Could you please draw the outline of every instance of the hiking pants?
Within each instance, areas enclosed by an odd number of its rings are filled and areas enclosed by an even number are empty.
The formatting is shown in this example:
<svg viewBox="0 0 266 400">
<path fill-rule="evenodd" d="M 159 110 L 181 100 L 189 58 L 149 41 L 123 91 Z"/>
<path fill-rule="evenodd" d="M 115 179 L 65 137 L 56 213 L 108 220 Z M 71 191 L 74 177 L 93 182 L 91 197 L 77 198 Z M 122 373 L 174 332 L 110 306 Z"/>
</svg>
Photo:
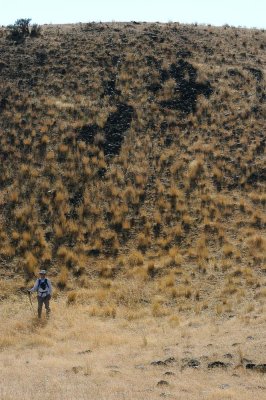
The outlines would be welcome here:
<svg viewBox="0 0 266 400">
<path fill-rule="evenodd" d="M 49 303 L 50 299 L 50 295 L 45 296 L 47 297 L 41 297 L 39 296 L 37 297 L 38 301 L 38 318 L 41 318 L 43 304 L 45 305 L 46 311 L 46 316 L 49 317 L 50 311 Z"/>
</svg>

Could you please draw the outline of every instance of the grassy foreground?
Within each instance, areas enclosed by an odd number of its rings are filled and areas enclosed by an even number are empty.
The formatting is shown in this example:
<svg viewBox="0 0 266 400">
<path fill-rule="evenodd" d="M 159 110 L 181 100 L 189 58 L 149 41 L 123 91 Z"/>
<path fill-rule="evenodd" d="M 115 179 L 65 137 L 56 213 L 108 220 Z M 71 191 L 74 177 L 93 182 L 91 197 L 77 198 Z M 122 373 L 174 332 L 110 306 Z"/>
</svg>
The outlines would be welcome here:
<svg viewBox="0 0 266 400">
<path fill-rule="evenodd" d="M 154 317 L 144 308 L 130 311 L 122 306 L 118 309 L 115 318 L 111 316 L 91 316 L 91 309 L 89 305 L 81 304 L 67 305 L 66 297 L 58 297 L 52 303 L 52 317 L 48 322 L 44 319 L 40 322 L 35 318 L 26 297 L 13 297 L 1 304 L 0 351 L 1 372 L 0 379 L 0 396 L 1 400 L 26 399 L 68 399 L 153 399 L 164 397 L 175 399 L 264 399 L 266 392 L 265 375 L 258 369 L 246 369 L 248 364 L 253 363 L 257 365 L 265 363 L 263 352 L 266 323 L 265 311 L 263 308 L 239 315 L 233 314 L 229 316 L 213 316 L 206 314 L 185 316 L 179 315 Z"/>
</svg>

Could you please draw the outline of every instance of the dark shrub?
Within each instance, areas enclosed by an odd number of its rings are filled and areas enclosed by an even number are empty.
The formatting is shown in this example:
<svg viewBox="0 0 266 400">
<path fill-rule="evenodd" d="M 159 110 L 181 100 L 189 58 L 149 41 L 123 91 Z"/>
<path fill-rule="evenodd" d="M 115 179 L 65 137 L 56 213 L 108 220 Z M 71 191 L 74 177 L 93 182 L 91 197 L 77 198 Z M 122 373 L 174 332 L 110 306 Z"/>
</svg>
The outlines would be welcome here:
<svg viewBox="0 0 266 400">
<path fill-rule="evenodd" d="M 41 33 L 41 26 L 36 24 L 33 24 L 31 27 L 30 32 L 30 36 L 33 37 L 39 37 Z"/>
<path fill-rule="evenodd" d="M 19 19 L 12 25 L 7 26 L 8 32 L 8 38 L 18 43 L 22 42 L 24 41 L 26 37 L 35 37 L 39 36 L 41 31 L 41 27 L 34 23 L 31 27 L 30 24 L 31 19 L 27 18 L 28 19 Z"/>
</svg>

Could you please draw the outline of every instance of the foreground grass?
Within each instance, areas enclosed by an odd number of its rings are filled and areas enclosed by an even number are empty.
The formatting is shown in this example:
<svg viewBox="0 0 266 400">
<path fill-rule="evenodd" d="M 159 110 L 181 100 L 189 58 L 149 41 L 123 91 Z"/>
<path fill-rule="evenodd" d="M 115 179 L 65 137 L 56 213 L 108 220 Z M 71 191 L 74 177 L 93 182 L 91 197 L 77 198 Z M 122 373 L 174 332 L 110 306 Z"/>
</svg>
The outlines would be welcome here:
<svg viewBox="0 0 266 400">
<path fill-rule="evenodd" d="M 238 399 L 265 398 L 265 375 L 245 368 L 248 362 L 259 364 L 266 363 L 262 353 L 265 346 L 264 334 L 266 326 L 266 316 L 264 309 L 254 310 L 248 314 L 220 317 L 203 314 L 199 315 L 154 317 L 143 309 L 132 318 L 132 311 L 119 307 L 116 317 L 90 317 L 88 305 L 75 305 L 67 306 L 66 298 L 58 298 L 52 305 L 53 312 L 50 320 L 37 321 L 25 298 L 14 298 L 1 303 L 2 323 L 0 329 L 0 360 L 2 366 L 0 380 L 0 398 L 4 400 L 23 399 L 134 399 L 154 399 L 163 396 L 176 399 Z M 208 363 L 218 361 L 231 364 L 226 368 L 208 369 Z M 189 360 L 196 360 L 200 362 L 199 368 L 191 368 L 186 365 Z M 170 360 L 165 363 L 151 364 L 152 362 Z M 158 384 L 161 380 L 167 382 Z"/>
</svg>

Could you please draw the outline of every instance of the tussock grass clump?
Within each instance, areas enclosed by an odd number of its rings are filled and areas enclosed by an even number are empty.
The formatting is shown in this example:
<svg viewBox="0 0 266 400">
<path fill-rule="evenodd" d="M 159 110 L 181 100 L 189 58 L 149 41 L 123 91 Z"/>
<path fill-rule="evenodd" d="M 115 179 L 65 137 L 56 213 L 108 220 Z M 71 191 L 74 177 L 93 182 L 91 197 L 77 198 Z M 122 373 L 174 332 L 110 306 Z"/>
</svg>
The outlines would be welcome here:
<svg viewBox="0 0 266 400">
<path fill-rule="evenodd" d="M 68 293 L 67 298 L 67 305 L 72 305 L 76 303 L 78 294 L 77 295 L 77 291 L 72 291 Z"/>
<path fill-rule="evenodd" d="M 69 277 L 69 273 L 68 269 L 64 266 L 62 268 L 61 266 L 60 272 L 57 278 L 57 285 L 59 288 L 60 289 L 64 289 L 66 288 Z"/>
<path fill-rule="evenodd" d="M 251 251 L 256 251 L 265 252 L 266 250 L 266 239 L 262 236 L 258 234 L 256 234 L 254 235 L 248 239 L 248 244 Z"/>
<path fill-rule="evenodd" d="M 38 262 L 35 256 L 30 252 L 26 252 L 25 257 L 24 271 L 25 271 L 27 277 L 30 278 L 34 276 L 36 272 L 36 267 L 37 269 Z"/>
<path fill-rule="evenodd" d="M 109 318 L 107 317 L 115 318 L 116 316 L 117 311 L 115 306 L 112 306 L 108 305 L 110 306 L 105 306 L 101 307 L 97 306 L 91 306 L 89 309 L 89 315 L 93 317 L 100 317 Z"/>
<path fill-rule="evenodd" d="M 156 300 L 152 305 L 152 316 L 158 318 L 163 317 L 169 315 L 169 310 L 162 304 L 161 300 Z"/>
<path fill-rule="evenodd" d="M 114 277 L 115 273 L 115 267 L 106 265 L 102 265 L 99 273 L 101 277 L 106 278 L 110 278 Z"/>
<path fill-rule="evenodd" d="M 136 266 L 143 265 L 144 259 L 142 253 L 137 251 L 134 251 L 129 255 L 128 260 L 129 266 L 134 267 L 132 266 Z"/>
</svg>

